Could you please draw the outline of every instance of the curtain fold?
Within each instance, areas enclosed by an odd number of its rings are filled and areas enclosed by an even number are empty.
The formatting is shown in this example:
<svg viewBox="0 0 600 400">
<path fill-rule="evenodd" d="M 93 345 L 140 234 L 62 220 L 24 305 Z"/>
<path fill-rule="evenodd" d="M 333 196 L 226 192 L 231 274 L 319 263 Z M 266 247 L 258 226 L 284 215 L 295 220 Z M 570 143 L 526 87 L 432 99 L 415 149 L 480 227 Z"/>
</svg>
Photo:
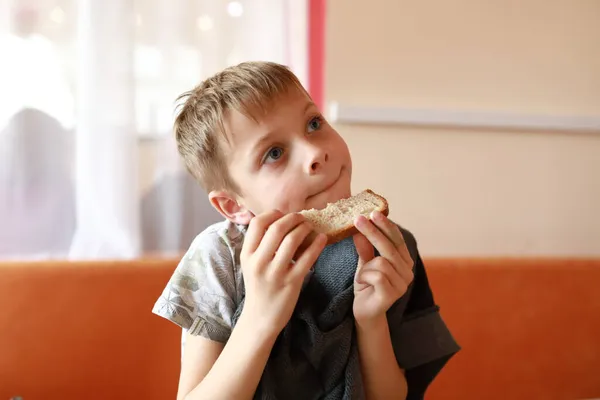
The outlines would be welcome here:
<svg viewBox="0 0 600 400">
<path fill-rule="evenodd" d="M 177 96 L 210 75 L 230 65 L 246 60 L 269 60 L 287 64 L 305 81 L 306 39 L 298 24 L 305 24 L 305 13 L 299 23 L 289 10 L 303 9 L 304 1 L 282 0 L 232 1 L 216 0 L 182 1 L 175 3 L 169 0 L 0 0 L 0 109 L 0 259 L 63 258 L 71 259 L 124 258 L 182 254 L 196 234 L 221 218 L 210 206 L 206 194 L 182 167 L 171 132 Z"/>
<path fill-rule="evenodd" d="M 77 106 L 76 155 L 75 159 L 77 227 L 69 254 L 71 258 L 135 257 L 140 255 L 138 160 L 137 135 L 133 118 L 135 85 L 133 72 L 134 30 L 134 13 L 133 0 L 99 2 L 95 0 L 79 0 L 77 10 Z"/>
</svg>

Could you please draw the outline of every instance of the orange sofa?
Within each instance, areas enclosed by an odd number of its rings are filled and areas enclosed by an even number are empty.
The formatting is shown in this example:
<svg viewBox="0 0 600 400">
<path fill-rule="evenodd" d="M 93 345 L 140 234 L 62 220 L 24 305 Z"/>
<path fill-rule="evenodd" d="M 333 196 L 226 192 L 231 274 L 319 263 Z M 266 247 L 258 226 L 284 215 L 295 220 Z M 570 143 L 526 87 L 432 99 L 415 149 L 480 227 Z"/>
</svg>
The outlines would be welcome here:
<svg viewBox="0 0 600 400">
<path fill-rule="evenodd" d="M 152 314 L 150 309 L 176 265 L 176 260 L 156 260 L 64 263 L 60 262 L 0 263 L 0 400 L 20 395 L 25 400 L 175 399 L 179 367 L 179 349 L 180 331 L 172 324 Z M 447 366 L 432 385 L 426 399 L 586 399 L 600 396 L 600 260 L 514 259 L 430 259 L 425 262 L 436 298 L 444 317 L 463 349 Z"/>
</svg>

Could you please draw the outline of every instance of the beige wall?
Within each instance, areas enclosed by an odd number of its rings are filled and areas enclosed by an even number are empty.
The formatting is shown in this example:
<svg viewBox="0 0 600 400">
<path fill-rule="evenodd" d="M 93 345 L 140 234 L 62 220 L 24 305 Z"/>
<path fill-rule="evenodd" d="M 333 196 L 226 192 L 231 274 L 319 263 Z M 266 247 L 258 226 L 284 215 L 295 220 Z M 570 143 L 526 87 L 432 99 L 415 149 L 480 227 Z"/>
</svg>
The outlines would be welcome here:
<svg viewBox="0 0 600 400">
<path fill-rule="evenodd" d="M 348 105 L 417 107 L 557 115 L 600 115 L 600 0 L 542 0 L 502 1 L 449 0 L 444 2 L 377 0 L 368 1 L 368 12 L 364 2 L 333 0 L 328 2 L 327 38 L 326 99 Z M 371 187 L 389 197 L 393 219 L 414 232 L 425 255 L 600 255 L 600 134 L 592 134 L 436 129 L 337 125 L 338 130 L 348 141 L 354 160 L 354 190 Z"/>
</svg>

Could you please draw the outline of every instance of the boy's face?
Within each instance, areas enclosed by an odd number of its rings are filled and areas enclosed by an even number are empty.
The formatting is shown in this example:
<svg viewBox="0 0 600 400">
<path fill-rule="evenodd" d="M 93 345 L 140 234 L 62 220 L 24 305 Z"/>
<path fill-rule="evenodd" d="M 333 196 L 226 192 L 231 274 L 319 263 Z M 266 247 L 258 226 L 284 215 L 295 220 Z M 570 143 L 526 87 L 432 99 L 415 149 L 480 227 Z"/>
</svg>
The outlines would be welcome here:
<svg viewBox="0 0 600 400">
<path fill-rule="evenodd" d="M 228 156 L 229 170 L 231 177 L 240 189 L 240 195 L 237 199 L 238 204 L 254 215 L 275 209 L 285 213 L 294 212 L 312 208 L 323 208 L 328 204 L 351 195 L 351 182 L 352 164 L 348 148 L 344 140 L 324 119 L 317 108 L 306 94 L 299 90 L 292 90 L 280 97 L 265 116 L 256 122 L 236 111 L 230 113 L 226 121 L 226 128 L 232 138 L 230 152 Z"/>
</svg>

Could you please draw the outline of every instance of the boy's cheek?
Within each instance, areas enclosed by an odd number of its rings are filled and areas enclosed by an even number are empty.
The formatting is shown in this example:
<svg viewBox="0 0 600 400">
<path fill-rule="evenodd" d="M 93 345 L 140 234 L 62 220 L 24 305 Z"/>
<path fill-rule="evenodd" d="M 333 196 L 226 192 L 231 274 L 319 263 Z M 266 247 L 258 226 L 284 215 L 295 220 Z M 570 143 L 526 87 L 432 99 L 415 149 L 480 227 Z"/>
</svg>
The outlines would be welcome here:
<svg viewBox="0 0 600 400">
<path fill-rule="evenodd" d="M 274 203 L 271 205 L 285 213 L 297 212 L 302 210 L 304 207 L 304 201 L 305 197 L 298 189 L 298 185 L 289 184 L 284 185 L 278 185 L 275 187 L 265 188 L 264 192 L 264 196 L 268 197 Z"/>
</svg>

